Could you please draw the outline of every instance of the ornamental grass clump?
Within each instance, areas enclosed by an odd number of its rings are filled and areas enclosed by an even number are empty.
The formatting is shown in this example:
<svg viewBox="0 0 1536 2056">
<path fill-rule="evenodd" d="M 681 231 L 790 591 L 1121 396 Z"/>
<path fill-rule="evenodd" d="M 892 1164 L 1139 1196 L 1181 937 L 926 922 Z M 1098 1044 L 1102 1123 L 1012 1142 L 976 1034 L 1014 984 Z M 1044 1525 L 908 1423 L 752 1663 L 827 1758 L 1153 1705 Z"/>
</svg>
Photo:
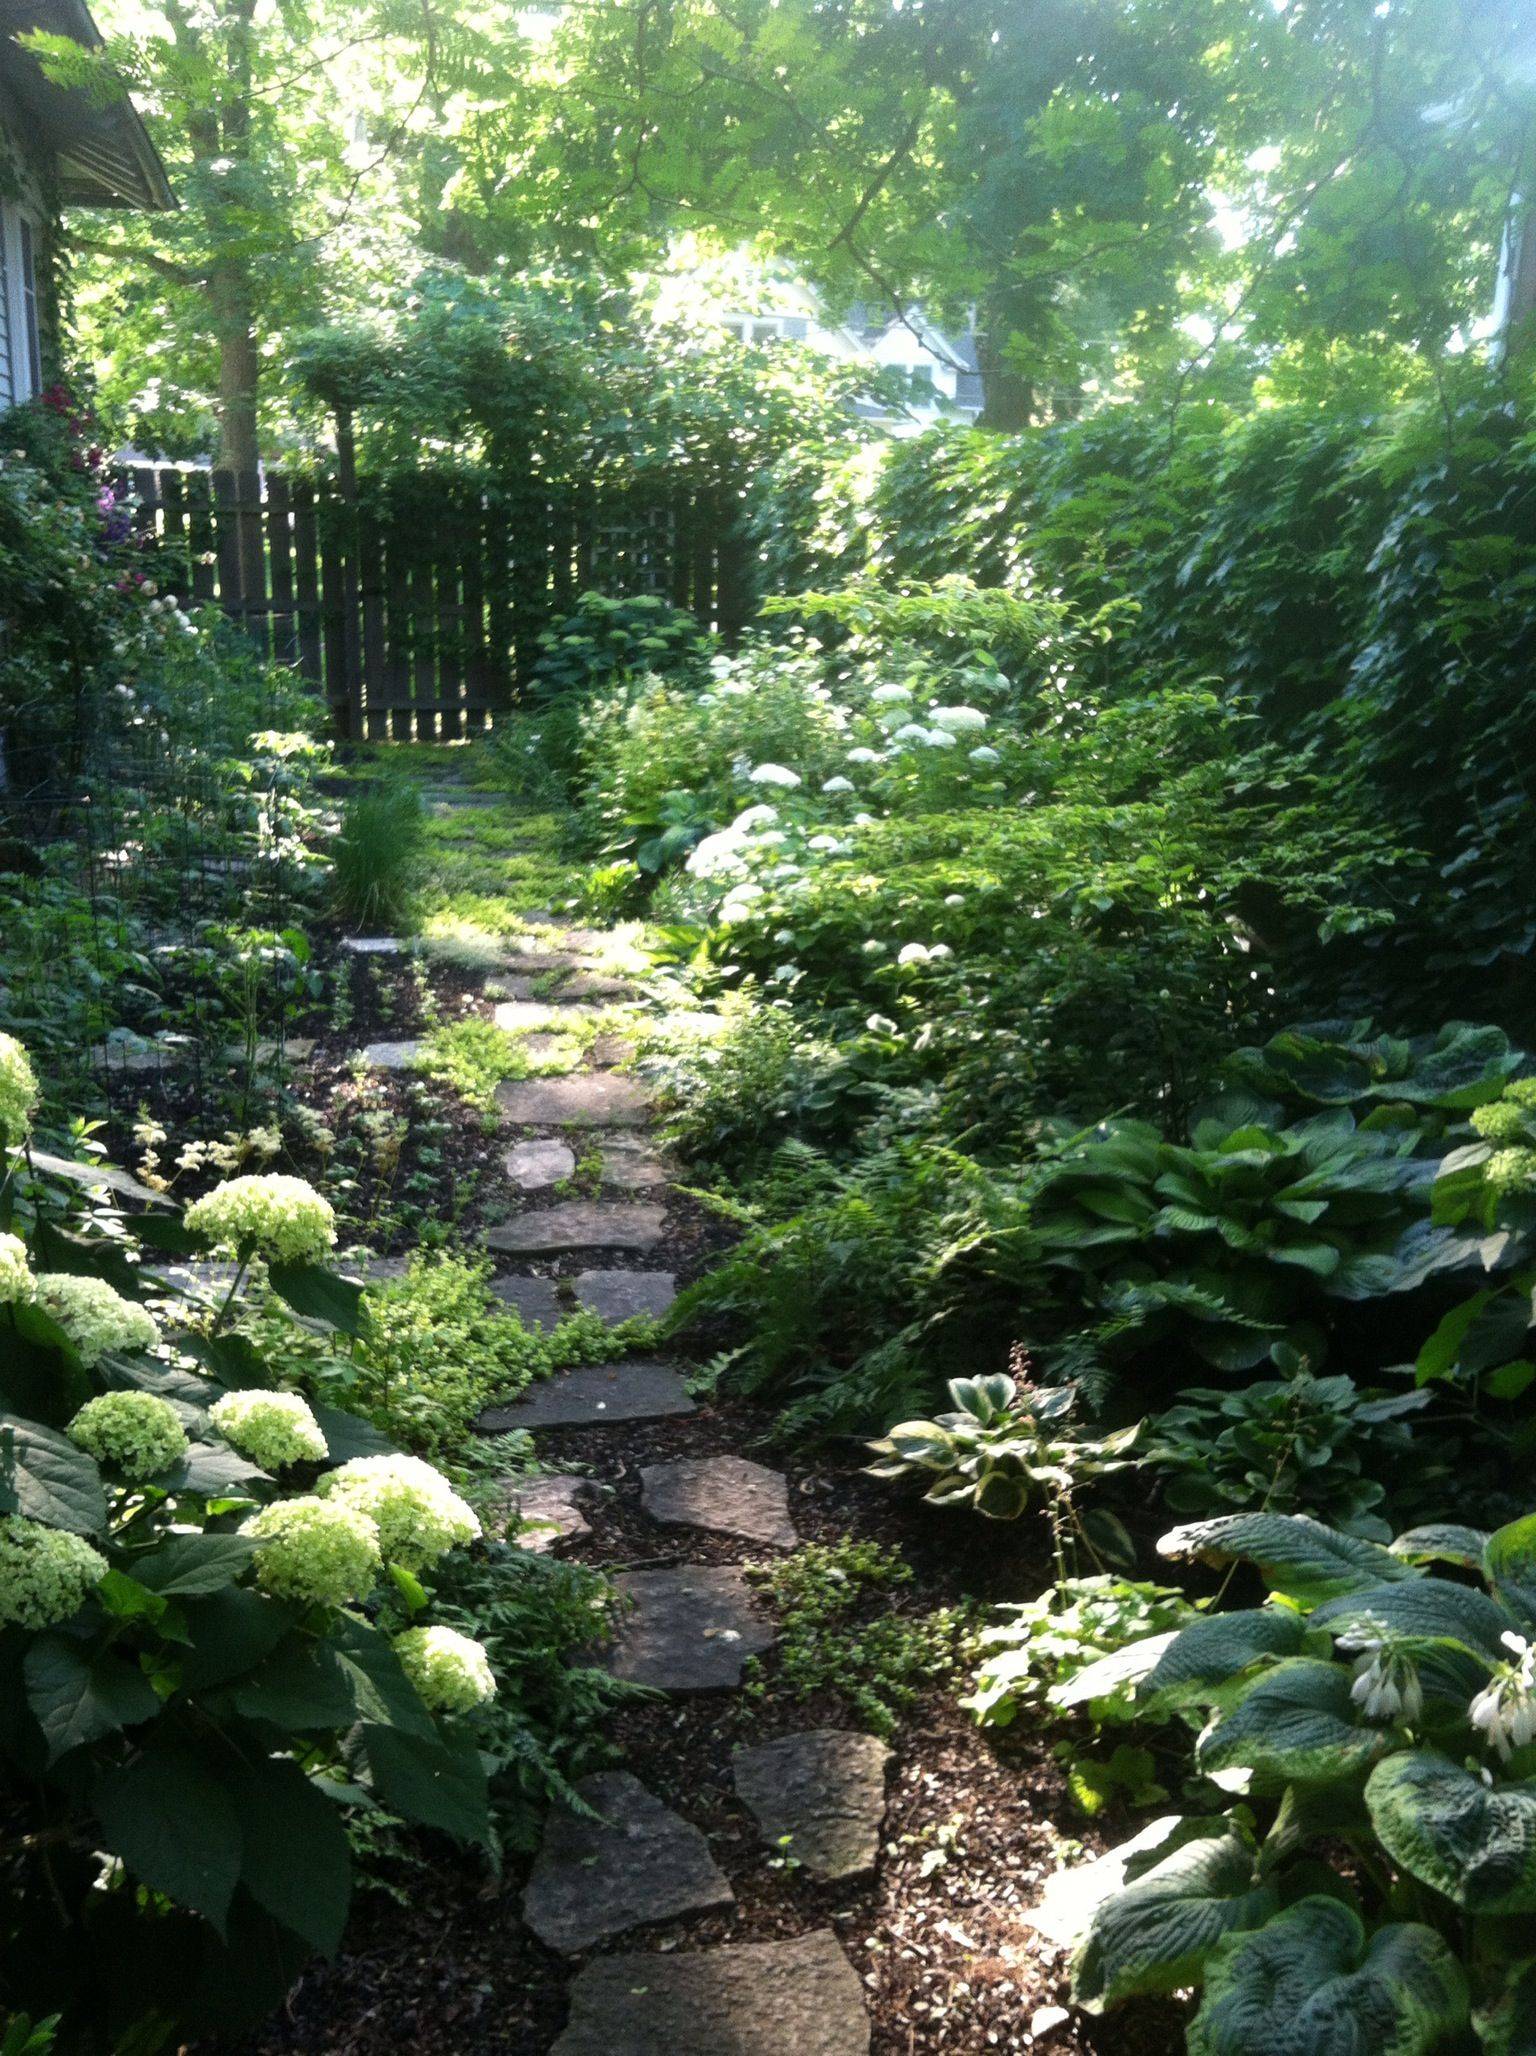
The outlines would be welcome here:
<svg viewBox="0 0 1536 2056">
<path fill-rule="evenodd" d="M 238 1453 L 265 1470 L 276 1471 L 297 1463 L 323 1461 L 328 1453 L 326 1439 L 308 1402 L 299 1394 L 252 1390 L 231 1392 L 220 1398 L 210 1409 L 211 1422 Z"/>
<path fill-rule="evenodd" d="M 0 1144 L 13 1146 L 25 1140 L 30 1131 L 32 1114 L 39 1096 L 37 1077 L 24 1046 L 8 1033 L 0 1032 Z"/>
<path fill-rule="evenodd" d="M 72 1618 L 108 1571 L 108 1561 L 84 1539 L 21 1516 L 0 1516 L 0 1624 L 37 1630 L 57 1626 Z"/>
<path fill-rule="evenodd" d="M 374 1522 L 358 1507 L 307 1496 L 274 1503 L 244 1523 L 240 1532 L 257 1542 L 256 1575 L 260 1587 L 274 1596 L 328 1608 L 367 1598 L 382 1567 L 379 1532 Z"/>
<path fill-rule="evenodd" d="M 323 1260 L 336 1241 L 335 1215 L 330 1203 L 304 1179 L 278 1173 L 243 1175 L 222 1183 L 186 1210 L 186 1226 L 216 1248 L 244 1260 L 254 1254 L 274 1263 L 311 1263 Z"/>
<path fill-rule="evenodd" d="M 426 1568 L 453 1548 L 465 1546 L 480 1536 L 480 1523 L 472 1508 L 431 1464 L 406 1454 L 355 1458 L 324 1476 L 317 1489 L 327 1504 L 339 1504 L 359 1510 L 375 1524 L 383 1557 L 387 1563 L 412 1572 Z"/>
<path fill-rule="evenodd" d="M 496 1683 L 486 1651 L 479 1642 L 448 1627 L 437 1625 L 412 1628 L 394 1637 L 393 1646 L 405 1672 L 426 1706 L 434 1712 L 467 1713 L 496 1696 Z"/>
<path fill-rule="evenodd" d="M 145 1483 L 170 1470 L 187 1455 L 189 1440 L 175 1409 L 161 1396 L 139 1391 L 114 1391 L 97 1396 L 82 1406 L 69 1424 L 68 1433 L 72 1442 L 102 1463 L 110 1464 L 130 1483 Z"/>
<path fill-rule="evenodd" d="M 95 1366 L 106 1354 L 154 1349 L 160 1339 L 158 1325 L 145 1308 L 123 1297 L 102 1279 L 59 1272 L 38 1277 L 35 1287 L 36 1304 L 63 1330 L 87 1369 Z"/>
</svg>

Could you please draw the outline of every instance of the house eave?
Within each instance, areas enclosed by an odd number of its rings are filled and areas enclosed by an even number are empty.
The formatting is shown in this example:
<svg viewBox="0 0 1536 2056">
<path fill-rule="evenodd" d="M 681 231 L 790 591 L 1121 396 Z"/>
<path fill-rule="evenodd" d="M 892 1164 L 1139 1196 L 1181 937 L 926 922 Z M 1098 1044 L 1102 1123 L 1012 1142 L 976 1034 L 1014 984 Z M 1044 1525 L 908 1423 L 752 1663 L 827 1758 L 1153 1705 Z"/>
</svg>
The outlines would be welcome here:
<svg viewBox="0 0 1536 2056">
<path fill-rule="evenodd" d="M 0 0 L 0 74 L 36 140 L 53 158 L 61 203 L 76 207 L 168 211 L 177 207 L 164 167 L 141 119 L 126 93 L 106 106 L 49 82 L 36 60 L 14 40 L 34 28 L 65 36 L 94 49 L 103 42 L 84 0 Z"/>
</svg>

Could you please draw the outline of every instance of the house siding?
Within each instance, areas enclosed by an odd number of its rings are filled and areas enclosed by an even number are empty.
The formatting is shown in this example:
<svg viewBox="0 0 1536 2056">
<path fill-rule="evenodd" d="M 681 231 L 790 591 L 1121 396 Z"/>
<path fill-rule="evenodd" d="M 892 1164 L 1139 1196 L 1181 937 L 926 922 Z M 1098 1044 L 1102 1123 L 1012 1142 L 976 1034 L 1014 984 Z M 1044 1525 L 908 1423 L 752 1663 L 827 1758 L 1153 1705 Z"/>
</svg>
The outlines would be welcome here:
<svg viewBox="0 0 1536 2056">
<path fill-rule="evenodd" d="M 60 333 L 58 274 L 59 228 L 50 163 L 25 142 L 26 126 L 0 79 L 0 408 L 31 398 L 57 375 Z"/>
</svg>

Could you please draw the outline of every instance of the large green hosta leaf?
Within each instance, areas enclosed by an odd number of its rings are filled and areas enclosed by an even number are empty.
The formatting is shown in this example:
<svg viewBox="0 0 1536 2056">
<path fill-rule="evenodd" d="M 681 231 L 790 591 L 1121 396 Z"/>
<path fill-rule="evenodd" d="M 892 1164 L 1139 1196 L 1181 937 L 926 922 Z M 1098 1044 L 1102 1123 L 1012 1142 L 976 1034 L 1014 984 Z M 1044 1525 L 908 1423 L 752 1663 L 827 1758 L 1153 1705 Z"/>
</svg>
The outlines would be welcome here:
<svg viewBox="0 0 1536 2056">
<path fill-rule="evenodd" d="M 1528 1622 L 1536 1622 L 1536 1515 L 1527 1515 L 1499 1529 L 1489 1536 L 1483 1552 L 1483 1572 L 1496 1593 Z"/>
<path fill-rule="evenodd" d="M 1368 1941 L 1357 1913 L 1337 1899 L 1304 1898 L 1255 1933 L 1238 1934 L 1223 1942 L 1208 1965 L 1204 2003 L 1187 2036 L 1190 2056 L 1386 2056 L 1426 2056 L 1469 2019 L 1469 1998 L 1463 1972 L 1443 1939 L 1430 1928 L 1406 1923 L 1385 1927 Z"/>
<path fill-rule="evenodd" d="M 1481 1590 L 1454 1584 L 1442 1577 L 1384 1585 L 1325 1603 L 1314 1612 L 1313 1623 L 1337 1636 L 1353 1630 L 1368 1634 L 1373 1626 L 1381 1631 L 1379 1637 L 1417 1638 L 1430 1645 L 1418 1653 L 1419 1671 L 1426 1691 L 1453 1701 L 1460 1712 L 1486 1681 L 1489 1661 L 1504 1658 L 1503 1636 L 1522 1625 L 1512 1614 Z"/>
<path fill-rule="evenodd" d="M 1192 1556 L 1217 1565 L 1237 1559 L 1252 1561 L 1272 1588 L 1303 1605 L 1314 1605 L 1337 1596 L 1420 1576 L 1420 1572 L 1378 1544 L 1336 1532 L 1311 1517 L 1259 1511 L 1210 1519 L 1176 1528 L 1159 1540 L 1159 1553 L 1169 1557 Z"/>
<path fill-rule="evenodd" d="M 1262 1658 L 1281 1658 L 1300 1654 L 1307 1629 L 1300 1615 L 1276 1606 L 1208 1617 L 1180 1630 L 1158 1659 L 1147 1678 L 1140 1701 L 1168 1708 L 1211 1700 L 1234 1679 Z"/>
<path fill-rule="evenodd" d="M 1201 1967 L 1218 1941 L 1235 1930 L 1254 1927 L 1267 1919 L 1280 1902 L 1274 1887 L 1255 1883 L 1254 1852 L 1233 1828 L 1226 1827 L 1186 1843 L 1100 1909 L 1072 1965 L 1076 2001 L 1094 2011 L 1136 1994 L 1171 1992 L 1198 1980 Z"/>
<path fill-rule="evenodd" d="M 1484 2056 L 1531 2056 L 1536 2049 L 1536 1957 L 1514 1966 L 1509 1972 L 1503 1990 L 1495 2000 L 1478 2010 L 1474 2018 Z"/>
<path fill-rule="evenodd" d="M 1357 1721 L 1350 1696 L 1351 1675 L 1339 1665 L 1302 1658 L 1286 1659 L 1259 1677 L 1240 1703 L 1203 1737 L 1198 1752 L 1201 1768 L 1208 1772 L 1245 1767 L 1273 1780 L 1332 1781 L 1363 1770 L 1392 1745 L 1388 1733 Z"/>
<path fill-rule="evenodd" d="M 1366 1803 L 1380 1840 L 1394 1860 L 1416 1878 L 1474 1914 L 1516 1914 L 1536 1911 L 1536 1784 L 1514 1784 L 1489 1788 L 1480 1778 L 1438 1753 L 1421 1750 L 1395 1755 L 1377 1766 L 1366 1785 Z"/>
</svg>

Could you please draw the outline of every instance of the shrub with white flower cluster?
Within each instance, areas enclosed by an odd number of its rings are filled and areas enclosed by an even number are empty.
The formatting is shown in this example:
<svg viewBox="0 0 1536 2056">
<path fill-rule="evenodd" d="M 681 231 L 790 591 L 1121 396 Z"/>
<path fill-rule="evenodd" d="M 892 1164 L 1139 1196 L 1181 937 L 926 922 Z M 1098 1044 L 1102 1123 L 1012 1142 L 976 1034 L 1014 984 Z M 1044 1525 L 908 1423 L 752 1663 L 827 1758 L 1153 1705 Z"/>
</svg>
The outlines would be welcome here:
<svg viewBox="0 0 1536 2056">
<path fill-rule="evenodd" d="M 299 1394 L 258 1390 L 240 1390 L 224 1394 L 210 1409 L 210 1420 L 238 1453 L 265 1470 L 276 1471 L 296 1463 L 323 1461 L 328 1453 L 326 1439 L 309 1403 Z"/>
<path fill-rule="evenodd" d="M 1502 1759 L 1508 1759 L 1512 1752 L 1536 1740 L 1536 1644 L 1510 1630 L 1501 1636 L 1502 1645 L 1510 1651 L 1514 1661 L 1499 1664 L 1488 1684 L 1471 1702 L 1468 1717 L 1471 1724 Z"/>
<path fill-rule="evenodd" d="M 39 1096 L 38 1081 L 26 1049 L 14 1036 L 0 1030 L 0 1146 L 13 1146 L 23 1141 L 30 1131 L 32 1114 Z"/>
<path fill-rule="evenodd" d="M 90 1399 L 69 1422 L 68 1435 L 74 1443 L 101 1462 L 112 1465 L 131 1483 L 145 1483 L 168 1471 L 185 1457 L 190 1443 L 179 1416 L 169 1402 L 158 1395 L 137 1391 L 112 1391 Z"/>
<path fill-rule="evenodd" d="M 14 1624 L 27 1629 L 44 1629 L 62 1624 L 76 1613 L 109 1569 L 106 1559 L 83 1538 L 18 1515 L 0 1516 L 0 1624 Z"/>
<path fill-rule="evenodd" d="M 35 1281 L 35 1303 L 65 1332 L 87 1369 L 96 1365 L 105 1354 L 153 1349 L 160 1340 L 157 1324 L 145 1308 L 125 1298 L 102 1279 L 63 1273 L 40 1275 Z"/>
<path fill-rule="evenodd" d="M 0 1233 L 0 1305 L 30 1302 L 35 1296 L 36 1285 L 30 1267 L 26 1246 L 16 1234 Z"/>
<path fill-rule="evenodd" d="M 394 1638 L 393 1646 L 409 1679 L 428 1708 L 436 1712 L 467 1713 L 494 1697 L 498 1687 L 484 1647 L 473 1639 L 443 1625 L 430 1625 L 408 1629 Z"/>
<path fill-rule="evenodd" d="M 406 1455 L 383 1455 L 352 1459 L 321 1479 L 317 1489 L 327 1503 L 358 1509 L 375 1524 L 384 1560 L 409 1571 L 424 1569 L 451 1549 L 468 1545 L 482 1533 L 477 1515 L 440 1472 L 422 1459 Z"/>
<path fill-rule="evenodd" d="M 336 1241 L 335 1215 L 330 1203 L 305 1180 L 285 1174 L 248 1174 L 226 1181 L 189 1207 L 185 1216 L 187 1227 L 219 1249 L 240 1257 L 251 1250 L 272 1262 L 312 1262 L 322 1260 Z"/>
<path fill-rule="evenodd" d="M 376 1523 L 355 1506 L 310 1495 L 272 1503 L 244 1523 L 240 1532 L 257 1542 L 256 1577 L 261 1587 L 275 1596 L 320 1606 L 338 1606 L 368 1597 L 383 1565 Z"/>
</svg>

